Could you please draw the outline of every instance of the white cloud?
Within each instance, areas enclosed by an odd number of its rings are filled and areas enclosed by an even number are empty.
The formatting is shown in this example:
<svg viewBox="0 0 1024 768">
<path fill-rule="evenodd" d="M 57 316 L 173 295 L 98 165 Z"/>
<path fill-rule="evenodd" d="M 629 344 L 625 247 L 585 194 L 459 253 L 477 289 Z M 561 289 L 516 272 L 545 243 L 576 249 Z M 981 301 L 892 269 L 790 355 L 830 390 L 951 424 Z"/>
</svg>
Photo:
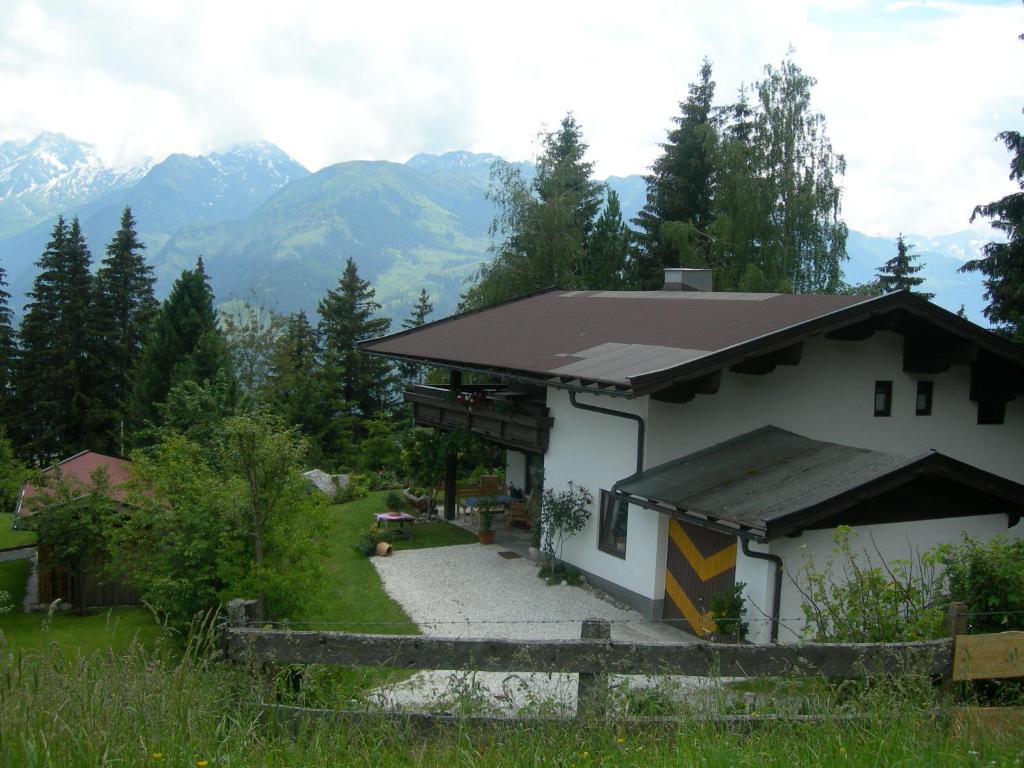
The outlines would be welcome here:
<svg viewBox="0 0 1024 768">
<path fill-rule="evenodd" d="M 1008 156 L 992 139 L 996 132 L 1022 124 L 1024 45 L 1015 39 L 1024 22 L 1019 2 L 986 5 L 946 2 L 665 2 L 380 3 L 240 2 L 135 3 L 122 0 L 64 5 L 2 0 L 5 23 L 0 29 L 0 139 L 29 136 L 39 130 L 58 130 L 97 144 L 109 158 L 161 157 L 172 151 L 199 152 L 258 137 L 273 141 L 312 169 L 357 157 L 402 161 L 415 152 L 465 148 L 519 158 L 531 156 L 537 131 L 573 109 L 583 125 L 601 175 L 645 172 L 704 54 L 713 59 L 720 100 L 731 98 L 739 84 L 759 78 L 763 64 L 779 62 L 791 44 L 803 69 L 819 79 L 813 104 L 827 115 L 834 147 L 848 157 L 844 214 L 851 226 L 874 233 L 953 231 L 964 227 L 972 206 L 1007 192 Z"/>
</svg>

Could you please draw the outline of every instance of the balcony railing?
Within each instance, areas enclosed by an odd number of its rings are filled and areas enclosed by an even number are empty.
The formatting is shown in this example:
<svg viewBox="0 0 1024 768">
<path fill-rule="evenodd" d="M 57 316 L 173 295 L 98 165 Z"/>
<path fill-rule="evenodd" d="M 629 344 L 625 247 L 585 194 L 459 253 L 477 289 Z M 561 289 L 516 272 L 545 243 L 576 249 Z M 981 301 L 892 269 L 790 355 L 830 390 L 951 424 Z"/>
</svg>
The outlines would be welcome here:
<svg viewBox="0 0 1024 768">
<path fill-rule="evenodd" d="M 494 443 L 517 450 L 540 454 L 546 451 L 553 419 L 548 415 L 548 410 L 542 403 L 521 399 L 517 393 L 503 388 L 475 386 L 465 386 L 456 391 L 445 387 L 417 386 L 403 394 L 405 401 L 413 405 L 415 425 L 449 430 L 467 429 Z"/>
</svg>

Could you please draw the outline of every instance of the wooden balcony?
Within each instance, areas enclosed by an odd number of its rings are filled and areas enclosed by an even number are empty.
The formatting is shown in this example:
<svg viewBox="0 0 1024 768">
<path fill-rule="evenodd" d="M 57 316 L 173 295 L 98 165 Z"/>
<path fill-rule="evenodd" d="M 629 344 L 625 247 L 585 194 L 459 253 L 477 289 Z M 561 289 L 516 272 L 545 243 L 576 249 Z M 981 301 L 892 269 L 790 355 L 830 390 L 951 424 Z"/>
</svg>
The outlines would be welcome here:
<svg viewBox="0 0 1024 768">
<path fill-rule="evenodd" d="M 514 393 L 490 388 L 466 387 L 462 390 L 467 394 L 475 391 L 481 393 L 476 403 L 458 402 L 451 389 L 441 387 L 418 386 L 404 393 L 404 400 L 413 405 L 415 425 L 448 430 L 467 429 L 489 441 L 507 448 L 537 454 L 546 453 L 553 419 L 548 415 L 548 409 L 541 403 L 517 400 Z"/>
</svg>

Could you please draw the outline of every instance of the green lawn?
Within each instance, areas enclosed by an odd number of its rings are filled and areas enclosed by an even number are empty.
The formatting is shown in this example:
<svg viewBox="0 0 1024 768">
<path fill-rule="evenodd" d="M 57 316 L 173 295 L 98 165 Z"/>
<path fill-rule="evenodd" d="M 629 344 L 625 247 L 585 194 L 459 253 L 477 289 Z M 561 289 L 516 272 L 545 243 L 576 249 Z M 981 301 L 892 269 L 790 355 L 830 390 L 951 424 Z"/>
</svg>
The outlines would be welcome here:
<svg viewBox="0 0 1024 768">
<path fill-rule="evenodd" d="M 31 531 L 16 531 L 12 529 L 13 514 L 7 513 L 0 513 L 0 549 L 19 546 L 27 544 L 34 544 L 36 540 L 35 532 Z"/>
<path fill-rule="evenodd" d="M 23 613 L 21 607 L 30 566 L 27 560 L 0 562 L 0 589 L 9 593 L 14 604 L 13 610 L 0 616 L 0 626 L 10 650 L 42 651 L 48 649 L 55 643 L 64 652 L 72 654 L 102 650 L 125 651 L 135 639 L 150 647 L 164 634 L 149 611 L 142 608 L 125 608 L 99 609 L 85 616 L 75 615 L 64 611 L 56 612 L 49 620 L 45 613 Z"/>
<path fill-rule="evenodd" d="M 397 603 L 386 594 L 371 560 L 353 549 L 360 532 L 374 524 L 374 514 L 385 511 L 384 492 L 377 492 L 355 501 L 332 507 L 334 522 L 329 535 L 329 550 L 324 566 L 323 587 L 320 594 L 313 599 L 302 620 L 314 628 L 381 634 L 416 634 L 417 628 Z M 476 540 L 472 534 L 446 523 L 417 523 L 413 540 L 399 540 L 393 544 L 396 550 L 413 549 L 467 543 Z"/>
</svg>

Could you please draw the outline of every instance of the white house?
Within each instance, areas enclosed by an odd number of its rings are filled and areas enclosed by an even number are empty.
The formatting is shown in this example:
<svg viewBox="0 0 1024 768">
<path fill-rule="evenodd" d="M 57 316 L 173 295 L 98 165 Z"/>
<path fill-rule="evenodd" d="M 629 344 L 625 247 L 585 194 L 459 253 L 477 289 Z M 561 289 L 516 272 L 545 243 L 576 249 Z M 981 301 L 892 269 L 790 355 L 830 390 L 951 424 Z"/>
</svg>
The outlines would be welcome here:
<svg viewBox="0 0 1024 768">
<path fill-rule="evenodd" d="M 699 282 L 688 270 L 667 273 L 666 290 L 653 292 L 547 291 L 368 342 L 364 351 L 451 369 L 450 388 L 420 387 L 406 394 L 419 424 L 446 429 L 468 428 L 508 449 L 508 480 L 529 488 L 533 468 L 543 464 L 545 486 L 558 489 L 573 481 L 592 491 L 596 502 L 587 528 L 566 543 L 563 559 L 585 572 L 590 580 L 651 617 L 676 620 L 701 633 L 710 598 L 719 590 L 744 581 L 749 615 L 768 619 L 751 623 L 751 638 L 760 642 L 797 640 L 801 599 L 790 578 L 809 556 L 824 564 L 836 525 L 851 525 L 887 559 L 908 557 L 941 542 L 1006 533 L 1018 537 L 1024 502 L 1024 397 L 1024 349 L 904 291 L 875 298 L 857 296 L 721 293 L 688 289 Z M 462 372 L 485 374 L 490 385 L 463 386 Z M 454 400 L 455 392 L 483 390 L 472 406 Z"/>
</svg>

